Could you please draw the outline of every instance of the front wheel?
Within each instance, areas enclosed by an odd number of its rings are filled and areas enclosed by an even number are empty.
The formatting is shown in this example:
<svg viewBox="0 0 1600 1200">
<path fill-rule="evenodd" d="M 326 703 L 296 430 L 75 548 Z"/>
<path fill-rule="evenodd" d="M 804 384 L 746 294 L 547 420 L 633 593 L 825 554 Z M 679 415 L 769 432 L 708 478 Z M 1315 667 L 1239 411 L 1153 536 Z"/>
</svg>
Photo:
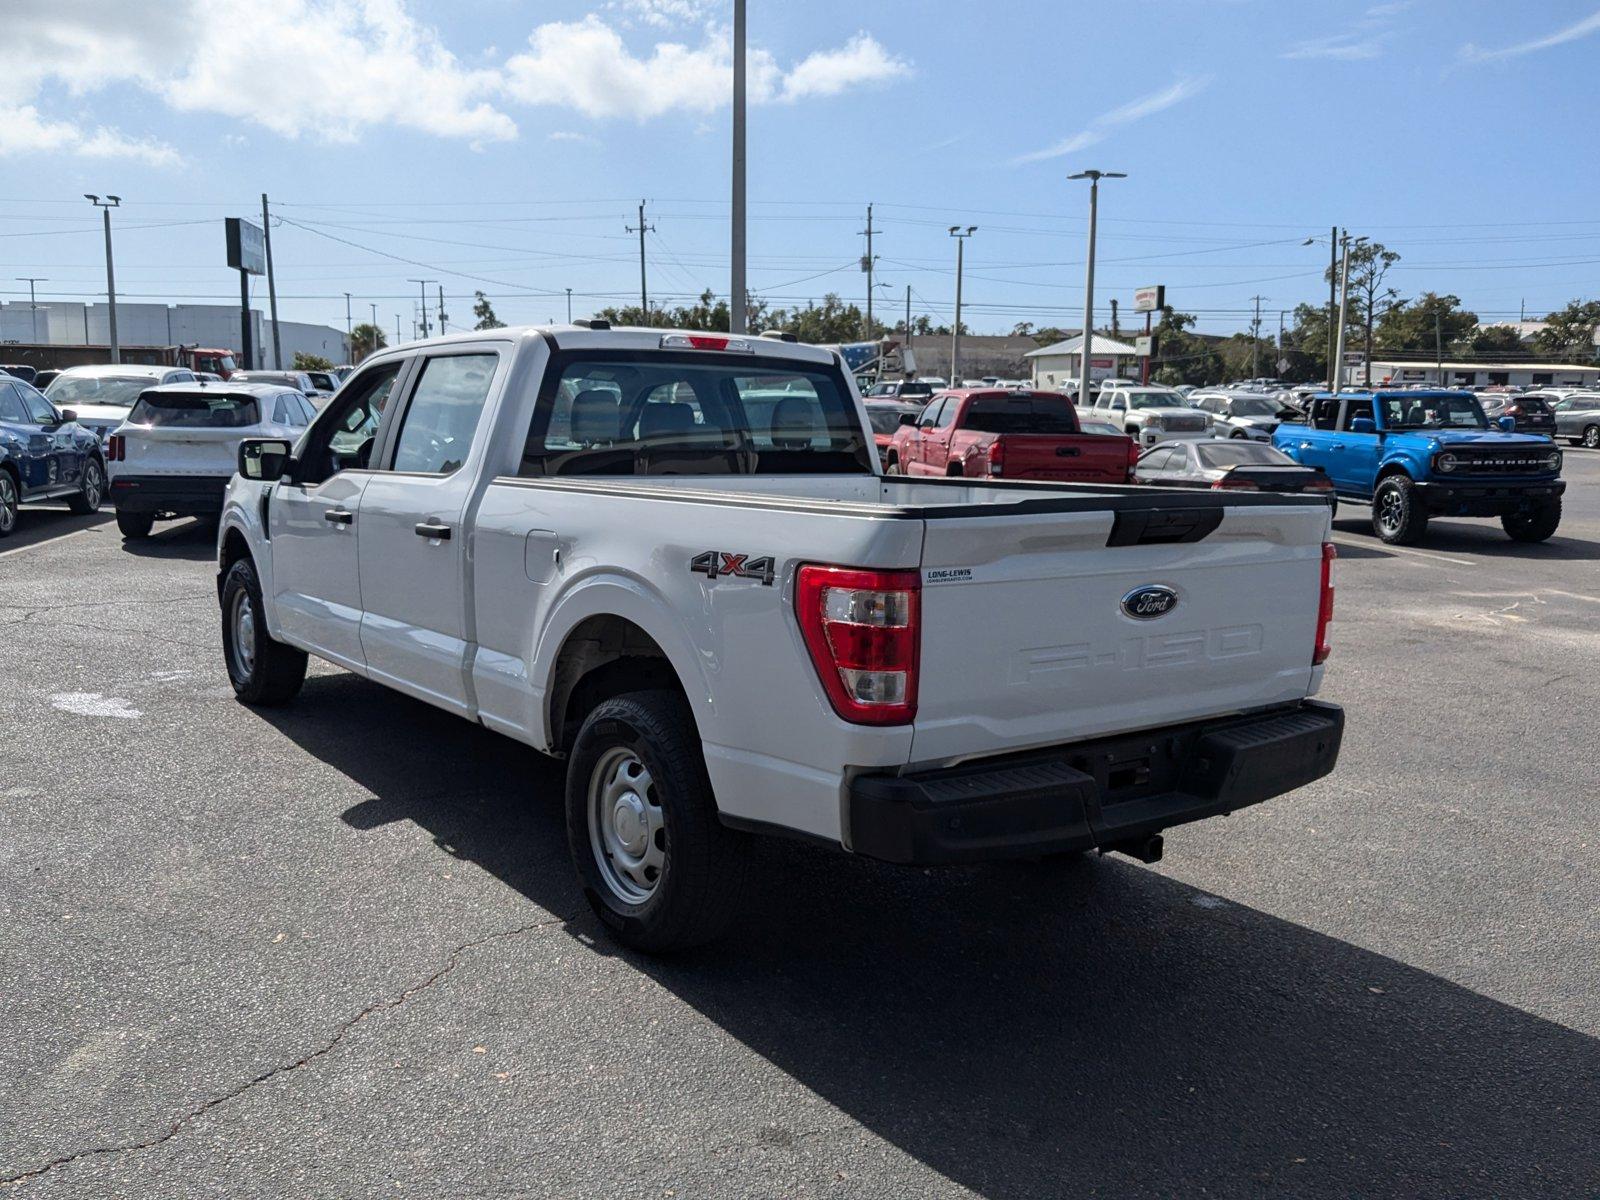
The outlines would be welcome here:
<svg viewBox="0 0 1600 1200">
<path fill-rule="evenodd" d="M 68 504 L 70 511 L 78 515 L 91 515 L 100 509 L 105 489 L 105 476 L 104 469 L 98 458 L 91 458 L 85 466 L 78 494 L 69 499 Z"/>
<path fill-rule="evenodd" d="M 1501 519 L 1503 527 L 1508 536 L 1519 542 L 1530 543 L 1542 542 L 1553 536 L 1559 526 L 1562 514 L 1562 501 L 1558 498 L 1526 512 L 1504 515 Z"/>
<path fill-rule="evenodd" d="M 666 953 L 704 944 L 722 934 L 738 908 L 745 866 L 737 836 L 719 821 L 698 735 L 685 698 L 669 691 L 641 691 L 604 701 L 589 714 L 578 734 L 569 759 L 566 790 L 568 844 L 586 898 L 598 917 L 621 943 L 647 953 Z"/>
<path fill-rule="evenodd" d="M 260 585 L 252 562 L 247 558 L 234 562 L 225 579 L 221 597 L 223 650 L 230 682 L 239 701 L 255 706 L 274 706 L 288 702 L 301 690 L 309 660 L 307 654 L 272 638 L 266 626 Z"/>
<path fill-rule="evenodd" d="M 1248 437 L 1248 434 L 1243 430 L 1236 429 L 1229 434 L 1230 438 L 1235 439 L 1244 439 Z"/>
<path fill-rule="evenodd" d="M 1419 503 L 1411 481 L 1408 477 L 1396 475 L 1381 481 L 1374 496 L 1372 506 L 1372 519 L 1375 532 L 1384 543 L 1402 545 L 1416 544 L 1425 538 L 1428 524 L 1428 514 Z"/>
<path fill-rule="evenodd" d="M 117 527 L 125 540 L 141 540 L 149 537 L 153 529 L 156 516 L 152 513 L 146 513 L 117 510 L 116 515 Z"/>
</svg>

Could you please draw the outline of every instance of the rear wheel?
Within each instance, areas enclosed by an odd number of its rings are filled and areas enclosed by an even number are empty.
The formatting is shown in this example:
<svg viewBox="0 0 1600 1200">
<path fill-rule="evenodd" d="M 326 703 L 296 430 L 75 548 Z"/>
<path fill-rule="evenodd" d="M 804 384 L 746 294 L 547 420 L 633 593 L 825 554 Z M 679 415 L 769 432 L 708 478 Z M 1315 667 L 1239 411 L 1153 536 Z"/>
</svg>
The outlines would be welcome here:
<svg viewBox="0 0 1600 1200">
<path fill-rule="evenodd" d="M 1425 537 L 1428 524 L 1428 515 L 1418 502 L 1411 480 L 1407 476 L 1395 475 L 1380 481 L 1373 500 L 1372 517 L 1374 532 L 1387 544 L 1411 545 L 1419 542 Z"/>
<path fill-rule="evenodd" d="M 1584 447 L 1592 449 L 1600 448 L 1600 425 L 1588 425 L 1583 431 L 1581 443 Z"/>
<path fill-rule="evenodd" d="M 1508 536 L 1519 542 L 1536 543 L 1545 541 L 1558 530 L 1562 514 L 1562 501 L 1558 498 L 1527 512 L 1506 515 L 1501 518 L 1503 527 Z"/>
<path fill-rule="evenodd" d="M 1229 436 L 1233 439 L 1243 439 L 1248 437 L 1247 431 L 1240 429 L 1234 429 Z"/>
<path fill-rule="evenodd" d="M 902 470 L 898 458 L 891 456 L 887 461 L 885 467 L 885 474 L 890 475 L 902 475 Z"/>
<path fill-rule="evenodd" d="M 221 599 L 224 656 L 229 678 L 238 699 L 250 705 L 271 706 L 285 703 L 296 695 L 303 684 L 308 662 L 307 654 L 273 639 L 267 630 L 259 582 L 252 562 L 245 557 L 233 563 L 225 579 Z"/>
<path fill-rule="evenodd" d="M 647 953 L 664 953 L 700 945 L 721 935 L 738 908 L 746 868 L 738 836 L 720 824 L 699 738 L 685 699 L 677 693 L 659 690 L 630 693 L 600 703 L 583 722 L 569 758 L 566 799 L 569 848 L 586 897 L 597 916 L 620 942 Z"/>
<path fill-rule="evenodd" d="M 19 493 L 15 480 L 8 470 L 0 469 L 0 537 L 6 537 L 14 531 L 18 519 Z"/>
<path fill-rule="evenodd" d="M 153 529 L 155 518 L 154 513 L 139 513 L 122 510 L 117 510 L 116 515 L 117 526 L 125 540 L 140 540 L 148 537 Z"/>
<path fill-rule="evenodd" d="M 78 494 L 68 501 L 69 509 L 74 513 L 80 515 L 89 515 L 98 511 L 101 506 L 105 489 L 105 476 L 104 469 L 98 458 L 91 458 L 85 466 Z"/>
</svg>

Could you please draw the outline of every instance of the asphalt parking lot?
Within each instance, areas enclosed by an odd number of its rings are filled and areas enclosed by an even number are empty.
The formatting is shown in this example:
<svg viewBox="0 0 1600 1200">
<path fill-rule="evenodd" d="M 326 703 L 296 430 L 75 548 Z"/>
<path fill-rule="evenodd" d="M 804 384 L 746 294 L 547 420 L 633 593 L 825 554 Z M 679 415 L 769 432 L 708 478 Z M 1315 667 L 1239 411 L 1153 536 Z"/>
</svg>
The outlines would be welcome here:
<svg viewBox="0 0 1600 1200">
<path fill-rule="evenodd" d="M 1516 545 L 1492 522 L 1438 521 L 1425 548 L 1383 548 L 1356 509 L 1340 517 L 1336 650 L 1323 696 L 1346 705 L 1350 721 L 1340 770 L 1322 783 L 1221 821 L 1172 832 L 1158 868 L 1109 857 L 1072 867 L 909 872 L 789 843 L 760 844 L 761 890 L 730 940 L 692 956 L 659 963 L 616 951 L 586 912 L 564 853 L 557 767 L 515 744 L 331 668 L 317 666 L 297 704 L 266 714 L 235 703 L 221 666 L 210 531 L 186 522 L 133 550 L 109 520 L 35 508 L 0 550 L 0 1180 L 25 1197 L 374 1195 L 775 1197 L 1582 1196 L 1600 1193 L 1600 780 L 1600 453 L 1568 451 L 1565 525 L 1545 546 Z"/>
</svg>

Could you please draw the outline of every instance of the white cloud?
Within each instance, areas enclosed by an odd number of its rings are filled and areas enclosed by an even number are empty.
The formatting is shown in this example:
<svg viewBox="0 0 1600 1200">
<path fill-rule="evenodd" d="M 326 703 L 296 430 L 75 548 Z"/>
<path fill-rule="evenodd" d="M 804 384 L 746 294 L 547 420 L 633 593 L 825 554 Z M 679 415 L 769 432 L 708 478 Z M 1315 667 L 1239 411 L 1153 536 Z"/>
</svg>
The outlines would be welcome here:
<svg viewBox="0 0 1600 1200">
<path fill-rule="evenodd" d="M 1484 49 L 1471 44 L 1464 45 L 1459 52 L 1462 60 L 1469 62 L 1482 62 L 1517 57 L 1555 47 L 1587 37 L 1600 31 L 1600 10 L 1589 16 L 1546 36 L 1496 49 Z"/>
<path fill-rule="evenodd" d="M 647 119 L 678 111 L 707 115 L 730 104 L 733 45 L 727 28 L 710 27 L 698 45 L 659 41 L 645 57 L 631 52 L 616 29 L 592 14 L 581 21 L 546 23 L 530 34 L 528 51 L 510 57 L 505 68 L 505 92 L 522 103 L 568 107 L 590 117 Z M 840 48 L 813 52 L 786 72 L 769 51 L 753 46 L 747 54 L 747 87 L 751 102 L 795 102 L 803 99 L 834 96 L 858 86 L 901 79 L 911 74 L 910 64 L 891 55 L 867 33 L 858 33 Z"/>
<path fill-rule="evenodd" d="M 702 23 L 710 19 L 716 9 L 716 0 L 611 0 L 606 8 L 620 13 L 625 22 L 663 28 L 680 28 Z"/>
<path fill-rule="evenodd" d="M 155 166 L 175 166 L 181 159 L 174 147 L 153 140 L 131 138 L 112 128 L 100 127 L 84 129 L 68 122 L 47 120 L 32 105 L 0 106 L 0 157 L 27 153 L 59 155 L 64 153 L 88 158 L 131 159 Z"/>
<path fill-rule="evenodd" d="M 547 140 L 580 144 L 596 144 L 596 139 L 586 134 L 580 132 L 563 130 L 558 130 L 547 133 Z"/>
<path fill-rule="evenodd" d="M 1048 147 L 1022 155 L 1013 160 L 1017 165 L 1054 159 L 1081 151 L 1102 141 L 1117 128 L 1159 113 L 1175 106 L 1203 91 L 1212 82 L 1209 75 L 1178 80 L 1164 89 L 1139 97 L 1120 107 L 1095 117 L 1085 128 Z"/>
<path fill-rule="evenodd" d="M 1326 59 L 1344 61 L 1354 61 L 1374 59 L 1382 55 L 1388 34 L 1384 33 L 1369 35 L 1362 33 L 1348 33 L 1303 41 L 1292 46 L 1280 56 L 1286 59 Z"/>
</svg>

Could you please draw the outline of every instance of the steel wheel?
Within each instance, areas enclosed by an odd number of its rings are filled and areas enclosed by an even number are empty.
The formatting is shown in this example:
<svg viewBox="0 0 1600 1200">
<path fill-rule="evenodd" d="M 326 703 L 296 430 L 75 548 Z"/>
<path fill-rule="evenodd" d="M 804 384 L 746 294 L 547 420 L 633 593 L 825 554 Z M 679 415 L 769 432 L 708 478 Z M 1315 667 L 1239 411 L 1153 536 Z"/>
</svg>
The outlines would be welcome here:
<svg viewBox="0 0 1600 1200">
<path fill-rule="evenodd" d="M 1591 425 L 1585 428 L 1582 437 L 1582 443 L 1586 448 L 1595 449 L 1600 448 L 1600 425 Z"/>
<path fill-rule="evenodd" d="M 242 682 L 250 680 L 254 674 L 256 662 L 256 618 L 252 599 L 246 590 L 240 589 L 234 594 L 229 611 L 231 640 L 230 651 L 231 664 L 235 677 Z"/>
<path fill-rule="evenodd" d="M 614 746 L 599 758 L 589 778 L 587 811 L 589 842 L 602 880 L 617 898 L 630 905 L 644 904 L 655 892 L 665 867 L 666 843 L 665 819 L 650 771 L 630 748 Z"/>
</svg>

